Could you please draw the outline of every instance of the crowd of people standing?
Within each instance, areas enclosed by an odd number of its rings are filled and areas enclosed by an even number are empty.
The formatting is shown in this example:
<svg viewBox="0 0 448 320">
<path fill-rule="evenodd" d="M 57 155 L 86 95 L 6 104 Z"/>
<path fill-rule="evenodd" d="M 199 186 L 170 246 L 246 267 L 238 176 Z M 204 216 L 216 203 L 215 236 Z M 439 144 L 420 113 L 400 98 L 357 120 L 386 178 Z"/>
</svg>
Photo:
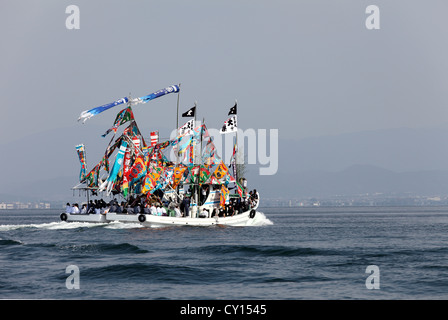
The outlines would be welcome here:
<svg viewBox="0 0 448 320">
<path fill-rule="evenodd" d="M 179 200 L 178 196 L 174 199 L 162 201 L 159 196 L 154 194 L 149 197 L 143 196 L 131 197 L 126 201 L 118 202 L 116 198 L 112 199 L 111 201 L 107 202 L 102 199 L 89 200 L 88 203 L 83 204 L 81 210 L 76 202 L 72 205 L 69 203 L 66 204 L 66 213 L 75 214 L 104 214 L 111 212 L 122 214 L 149 214 L 161 216 L 165 216 L 186 217 L 190 216 L 190 211 L 191 199 L 188 195 Z M 211 212 L 207 209 L 203 208 L 198 214 L 199 217 L 223 217 L 230 216 L 247 211 L 257 203 L 258 199 L 258 194 L 256 190 L 248 192 L 246 197 L 231 198 L 224 207 L 214 208 Z"/>
</svg>

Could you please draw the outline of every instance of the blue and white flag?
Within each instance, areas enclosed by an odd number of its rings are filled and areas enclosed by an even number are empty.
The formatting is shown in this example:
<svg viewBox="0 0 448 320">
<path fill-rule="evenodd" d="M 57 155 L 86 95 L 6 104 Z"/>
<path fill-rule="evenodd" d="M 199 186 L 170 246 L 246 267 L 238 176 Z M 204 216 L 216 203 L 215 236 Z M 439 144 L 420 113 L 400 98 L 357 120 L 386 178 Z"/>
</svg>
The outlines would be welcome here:
<svg viewBox="0 0 448 320">
<path fill-rule="evenodd" d="M 98 107 L 89 110 L 83 111 L 77 121 L 83 120 L 83 123 L 88 119 L 102 112 L 118 105 L 130 102 L 128 98 L 124 97 L 111 103 Z M 180 92 L 180 87 L 177 85 L 173 85 L 163 89 L 162 89 L 148 95 L 138 98 L 132 99 L 130 104 L 136 104 L 145 103 L 149 101 L 170 93 Z"/>
<path fill-rule="evenodd" d="M 98 107 L 89 110 L 83 111 L 78 119 L 78 121 L 82 120 L 84 122 L 83 123 L 88 119 L 102 112 L 118 105 L 120 105 L 128 102 L 128 98 L 124 97 L 111 103 Z"/>
<path fill-rule="evenodd" d="M 132 103 L 145 103 L 149 101 L 157 98 L 167 94 L 172 93 L 178 92 L 180 91 L 180 87 L 177 85 L 173 85 L 166 88 L 162 89 L 150 94 L 139 98 L 133 99 Z"/>
</svg>

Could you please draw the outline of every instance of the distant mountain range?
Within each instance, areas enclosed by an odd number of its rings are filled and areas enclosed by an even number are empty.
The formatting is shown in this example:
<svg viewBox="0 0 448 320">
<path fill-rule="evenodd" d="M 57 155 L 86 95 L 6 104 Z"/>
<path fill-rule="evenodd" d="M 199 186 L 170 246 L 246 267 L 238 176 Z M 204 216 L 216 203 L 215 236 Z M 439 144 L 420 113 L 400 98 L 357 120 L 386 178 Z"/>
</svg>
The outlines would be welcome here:
<svg viewBox="0 0 448 320">
<path fill-rule="evenodd" d="M 448 194 L 448 171 L 439 171 L 395 172 L 377 167 L 368 165 L 354 165 L 346 169 L 338 172 L 312 171 L 288 174 L 282 173 L 271 176 L 261 176 L 255 175 L 250 178 L 250 189 L 257 189 L 264 197 L 271 198 L 277 198 L 326 197 L 326 196 L 345 195 L 373 194 L 378 193 L 402 195 L 407 194 L 427 196 L 434 195 Z"/>
<path fill-rule="evenodd" d="M 293 140 L 282 137 L 280 129 L 279 154 L 279 170 L 275 176 L 259 176 L 258 171 L 259 165 L 248 165 L 249 188 L 261 191 L 265 197 L 319 196 L 370 193 L 410 193 L 423 195 L 448 194 L 448 126 L 414 129 L 406 128 L 363 132 Z M 77 125 L 70 128 L 60 129 L 44 132 L 0 146 L 6 153 L 0 159 L 0 165 L 3 169 L 0 185 L 0 192 L 4 197 L 19 197 L 55 201 L 70 198 L 73 194 L 71 187 L 77 184 L 80 166 L 74 146 L 84 142 L 87 152 L 87 161 L 89 168 L 100 160 L 111 137 L 101 138 L 106 128 L 84 125 Z"/>
</svg>

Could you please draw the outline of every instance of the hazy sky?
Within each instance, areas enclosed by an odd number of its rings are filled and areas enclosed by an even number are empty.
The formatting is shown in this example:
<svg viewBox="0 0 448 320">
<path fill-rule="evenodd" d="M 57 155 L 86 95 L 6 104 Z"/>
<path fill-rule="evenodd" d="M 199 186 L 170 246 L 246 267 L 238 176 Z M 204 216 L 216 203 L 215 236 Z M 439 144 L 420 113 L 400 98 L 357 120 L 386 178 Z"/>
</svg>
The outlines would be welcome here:
<svg viewBox="0 0 448 320">
<path fill-rule="evenodd" d="M 220 128 L 236 98 L 239 106 L 239 124 L 241 128 L 278 128 L 280 137 L 299 138 L 396 127 L 421 127 L 445 123 L 448 116 L 448 48 L 446 16 L 448 5 L 447 0 L 415 1 L 404 0 L 388 1 L 333 0 L 225 1 L 145 1 L 77 0 L 69 1 L 1 0 L 0 5 L 0 31 L 2 43 L 0 65 L 0 94 L 1 100 L 0 143 L 54 128 L 72 128 L 81 112 L 128 95 L 139 97 L 173 84 L 181 83 L 180 107 L 183 112 L 198 101 L 198 119 L 204 117 L 209 127 Z M 137 121 L 153 127 L 174 127 L 177 95 L 170 95 L 133 108 Z M 368 30 L 365 25 L 367 5 L 376 4 L 380 10 L 380 30 Z M 80 30 L 66 29 L 66 7 L 73 4 L 80 8 Z M 106 131 L 120 109 L 116 107 L 87 121 L 86 125 L 103 125 Z"/>
</svg>

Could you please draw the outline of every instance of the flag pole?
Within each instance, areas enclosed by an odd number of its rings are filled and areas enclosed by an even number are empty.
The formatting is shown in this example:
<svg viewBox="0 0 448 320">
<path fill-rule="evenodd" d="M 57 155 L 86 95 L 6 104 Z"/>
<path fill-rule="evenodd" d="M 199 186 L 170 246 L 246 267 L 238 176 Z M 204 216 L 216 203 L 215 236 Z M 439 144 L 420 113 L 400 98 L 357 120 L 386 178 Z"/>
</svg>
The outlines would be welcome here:
<svg viewBox="0 0 448 320">
<path fill-rule="evenodd" d="M 177 110 L 176 127 L 176 140 L 178 140 L 179 131 L 179 123 L 178 125 L 179 117 L 179 110 L 180 92 L 180 88 L 181 84 L 180 82 L 178 86 L 179 88 L 177 103 Z M 179 141 L 177 141 L 176 147 L 177 145 L 176 158 L 176 167 L 179 163 Z"/>
<path fill-rule="evenodd" d="M 238 121 L 237 119 L 237 123 L 236 138 L 236 147 L 235 160 L 234 158 L 235 164 L 235 180 L 238 181 L 238 171 L 236 165 L 237 167 L 237 152 L 239 151 L 238 140 Z M 237 106 L 237 99 L 235 99 L 235 106 Z M 235 113 L 236 117 L 237 117 L 237 112 Z"/>
<path fill-rule="evenodd" d="M 178 123 L 179 113 L 179 109 L 180 93 L 180 87 L 181 85 L 180 82 L 178 86 L 179 88 L 177 103 L 177 116 L 176 125 L 176 129 L 177 131 L 179 127 Z"/>
</svg>

